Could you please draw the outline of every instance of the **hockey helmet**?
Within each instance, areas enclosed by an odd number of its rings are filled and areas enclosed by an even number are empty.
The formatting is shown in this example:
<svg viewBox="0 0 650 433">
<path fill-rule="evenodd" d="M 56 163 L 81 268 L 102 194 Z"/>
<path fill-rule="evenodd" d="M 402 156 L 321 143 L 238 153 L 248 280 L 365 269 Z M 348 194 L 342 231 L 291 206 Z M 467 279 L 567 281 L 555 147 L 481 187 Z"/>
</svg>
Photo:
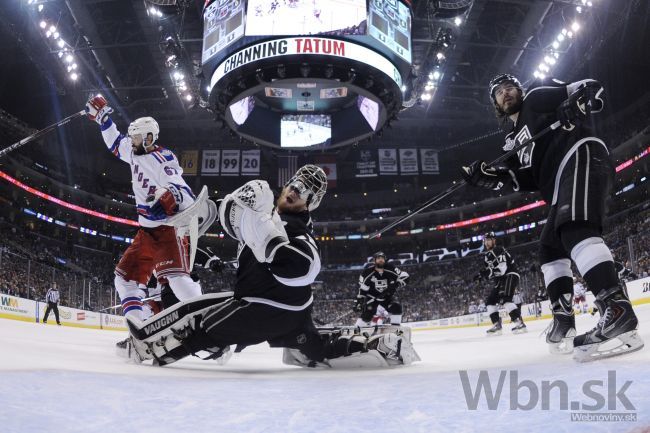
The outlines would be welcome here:
<svg viewBox="0 0 650 433">
<path fill-rule="evenodd" d="M 486 232 L 483 236 L 484 239 L 489 238 L 496 239 L 496 235 L 495 235 L 494 231 L 489 231 L 491 232 Z"/>
<path fill-rule="evenodd" d="M 315 165 L 307 164 L 298 169 L 292 178 L 286 183 L 285 187 L 289 186 L 297 191 L 301 198 L 307 202 L 309 212 L 315 210 L 319 205 L 327 190 L 327 178 L 323 169 Z"/>
<path fill-rule="evenodd" d="M 386 262 L 387 258 L 387 257 L 385 253 L 380 251 L 378 252 L 377 252 L 373 255 L 373 259 L 375 260 L 380 257 L 383 257 Z"/>
<path fill-rule="evenodd" d="M 493 102 L 496 103 L 496 99 L 495 94 L 497 89 L 501 84 L 506 83 L 511 83 L 523 93 L 523 88 L 521 83 L 518 78 L 513 75 L 509 74 L 499 74 L 490 81 L 489 86 L 489 94 Z"/>
<path fill-rule="evenodd" d="M 128 136 L 132 137 L 136 135 L 141 135 L 143 139 L 143 145 L 148 152 L 158 138 L 160 129 L 158 124 L 154 118 L 150 117 L 142 117 L 135 120 L 129 125 L 128 130 Z M 149 134 L 152 134 L 152 141 L 151 145 L 147 145 L 146 140 Z"/>
</svg>

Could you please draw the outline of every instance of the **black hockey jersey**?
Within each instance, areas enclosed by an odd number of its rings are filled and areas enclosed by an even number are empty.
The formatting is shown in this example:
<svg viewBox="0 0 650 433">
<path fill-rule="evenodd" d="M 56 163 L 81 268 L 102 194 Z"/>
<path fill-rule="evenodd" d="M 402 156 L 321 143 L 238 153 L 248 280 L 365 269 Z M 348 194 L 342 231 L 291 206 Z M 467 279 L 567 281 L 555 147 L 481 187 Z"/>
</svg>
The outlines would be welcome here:
<svg viewBox="0 0 650 433">
<path fill-rule="evenodd" d="M 372 298 L 381 301 L 391 298 L 397 288 L 405 285 L 409 277 L 408 273 L 390 264 L 385 264 L 384 269 L 380 272 L 376 270 L 374 266 L 370 266 L 363 271 L 359 278 L 359 290 L 357 298 L 366 297 Z"/>
<path fill-rule="evenodd" d="M 321 264 L 319 247 L 312 234 L 312 225 L 308 211 L 300 214 L 280 214 L 281 219 L 286 223 L 285 227 L 290 243 L 278 249 L 272 263 L 259 263 L 248 246 L 241 244 L 239 249 L 237 278 L 234 291 L 234 297 L 238 299 L 254 298 L 254 302 L 263 303 L 285 309 L 303 309 L 308 307 L 313 300 L 312 296 L 311 285 L 320 271 Z"/>
<path fill-rule="evenodd" d="M 486 252 L 484 256 L 484 261 L 485 267 L 481 272 L 482 276 L 489 279 L 498 278 L 502 277 L 509 273 L 516 273 L 516 268 L 511 255 L 506 250 L 506 249 L 500 246 L 495 246 L 494 248 Z"/>
<path fill-rule="evenodd" d="M 595 135 L 585 121 L 577 125 L 570 131 L 560 128 L 547 134 L 519 151 L 516 156 L 506 161 L 506 165 L 514 172 L 518 185 L 514 185 L 514 190 L 540 191 L 547 204 L 555 204 L 561 173 L 570 158 L 580 146 L 588 142 L 599 142 L 607 150 L 605 143 Z M 503 150 L 507 152 L 536 134 L 557 120 L 556 110 L 567 97 L 579 88 L 582 83 L 594 80 L 585 80 L 568 84 L 553 79 L 545 82 L 537 81 L 527 91 L 513 129 L 506 135 Z M 596 112 L 602 110 L 602 105 L 592 111 Z"/>
</svg>

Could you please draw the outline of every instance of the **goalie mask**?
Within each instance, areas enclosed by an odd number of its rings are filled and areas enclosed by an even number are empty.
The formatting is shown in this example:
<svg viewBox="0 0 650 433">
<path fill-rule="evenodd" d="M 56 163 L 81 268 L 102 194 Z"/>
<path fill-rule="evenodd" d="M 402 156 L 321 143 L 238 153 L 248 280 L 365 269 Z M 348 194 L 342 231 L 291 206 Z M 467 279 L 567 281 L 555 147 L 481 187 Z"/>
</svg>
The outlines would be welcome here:
<svg viewBox="0 0 650 433">
<path fill-rule="evenodd" d="M 146 152 L 150 152 L 153 148 L 155 143 L 158 138 L 160 129 L 156 120 L 151 117 L 141 117 L 132 122 L 131 123 L 128 128 L 128 134 L 129 138 L 140 135 L 143 141 L 143 146 Z M 150 145 L 147 144 L 147 138 L 150 133 L 152 136 L 152 141 Z"/>
<path fill-rule="evenodd" d="M 327 186 L 327 178 L 325 173 L 320 167 L 309 164 L 298 169 L 294 176 L 284 186 L 294 189 L 301 199 L 306 201 L 309 211 L 315 210 L 319 205 L 326 192 Z"/>
</svg>

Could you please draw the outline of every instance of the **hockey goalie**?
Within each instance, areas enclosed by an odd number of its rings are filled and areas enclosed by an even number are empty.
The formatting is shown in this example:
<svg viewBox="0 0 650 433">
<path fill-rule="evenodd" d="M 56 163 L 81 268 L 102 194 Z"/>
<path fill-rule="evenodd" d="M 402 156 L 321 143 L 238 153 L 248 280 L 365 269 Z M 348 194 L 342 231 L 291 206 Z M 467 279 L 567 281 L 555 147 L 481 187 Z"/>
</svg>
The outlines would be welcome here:
<svg viewBox="0 0 650 433">
<path fill-rule="evenodd" d="M 388 326 L 336 328 L 316 328 L 312 319 L 312 296 L 311 285 L 321 268 L 319 248 L 313 236 L 310 212 L 319 206 L 326 192 L 327 180 L 323 170 L 312 164 L 300 168 L 284 187 L 276 202 L 269 186 L 265 181 L 252 180 L 228 195 L 219 204 L 219 219 L 225 232 L 239 242 L 237 278 L 233 292 L 208 294 L 175 305 L 143 322 L 131 318 L 127 319 L 131 336 L 123 355 L 139 362 L 150 360 L 156 365 L 167 365 L 190 355 L 225 363 L 231 355 L 230 346 L 236 345 L 238 351 L 247 346 L 267 342 L 272 347 L 283 347 L 283 363 L 305 367 L 323 367 L 344 368 L 407 365 L 420 360 L 411 343 L 410 330 L 399 326 Z"/>
</svg>

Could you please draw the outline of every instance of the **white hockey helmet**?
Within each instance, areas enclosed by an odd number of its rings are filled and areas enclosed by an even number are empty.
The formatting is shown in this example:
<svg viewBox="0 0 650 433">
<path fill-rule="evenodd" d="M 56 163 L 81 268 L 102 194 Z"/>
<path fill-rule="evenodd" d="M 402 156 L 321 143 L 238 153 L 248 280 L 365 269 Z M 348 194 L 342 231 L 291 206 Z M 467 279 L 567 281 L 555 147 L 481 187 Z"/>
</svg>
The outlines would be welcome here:
<svg viewBox="0 0 650 433">
<path fill-rule="evenodd" d="M 148 152 L 150 146 L 147 146 L 146 141 L 148 134 L 152 134 L 152 140 L 151 147 L 155 143 L 158 138 L 160 129 L 158 124 L 154 118 L 150 117 L 142 117 L 135 120 L 129 125 L 128 130 L 128 136 L 132 137 L 136 135 L 141 135 L 143 139 L 143 145 Z"/>
<path fill-rule="evenodd" d="M 306 201 L 308 206 L 309 211 L 315 210 L 319 205 L 327 190 L 327 177 L 323 169 L 315 165 L 307 164 L 297 170 L 293 177 L 289 180 L 285 186 L 290 186 L 298 191 L 302 199 Z"/>
</svg>

